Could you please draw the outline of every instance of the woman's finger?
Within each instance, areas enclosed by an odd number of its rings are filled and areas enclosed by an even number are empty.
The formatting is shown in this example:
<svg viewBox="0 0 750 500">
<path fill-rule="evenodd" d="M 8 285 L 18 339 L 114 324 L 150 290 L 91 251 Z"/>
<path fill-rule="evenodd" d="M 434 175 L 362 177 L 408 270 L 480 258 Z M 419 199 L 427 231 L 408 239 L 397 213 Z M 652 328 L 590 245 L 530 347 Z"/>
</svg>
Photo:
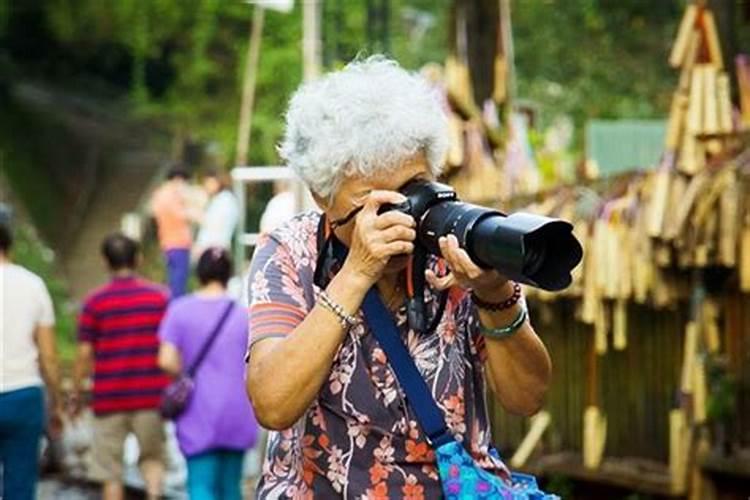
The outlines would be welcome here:
<svg viewBox="0 0 750 500">
<path fill-rule="evenodd" d="M 438 277 L 433 270 L 427 270 L 425 273 L 426 280 L 431 286 L 433 288 L 439 291 L 442 291 L 451 287 L 457 284 L 456 278 L 453 273 L 448 273 L 446 276 Z"/>
<path fill-rule="evenodd" d="M 401 225 L 397 225 L 389 228 L 381 232 L 380 238 L 387 243 L 400 240 L 410 241 L 414 241 L 416 238 L 416 231 L 412 228 Z"/>
<path fill-rule="evenodd" d="M 452 248 L 455 259 L 460 265 L 467 276 L 472 279 L 476 279 L 484 273 L 484 271 L 472 261 L 467 252 L 463 249 L 459 247 L 458 241 L 453 235 L 449 235 L 448 237 L 450 245 Z"/>
<path fill-rule="evenodd" d="M 364 206 L 363 213 L 375 215 L 380 206 L 387 203 L 396 204 L 405 202 L 408 199 L 403 195 L 397 191 L 375 190 L 369 194 Z"/>
<path fill-rule="evenodd" d="M 417 225 L 412 217 L 402 212 L 394 211 L 389 211 L 377 216 L 375 220 L 375 229 L 383 230 L 395 225 L 400 225 L 413 228 Z"/>
<path fill-rule="evenodd" d="M 445 237 L 441 237 L 439 240 L 439 245 L 441 249 L 441 252 L 453 274 L 460 280 L 466 275 L 466 273 L 460 260 L 449 238 Z"/>
<path fill-rule="evenodd" d="M 379 245 L 377 252 L 381 258 L 387 258 L 399 255 L 404 255 L 413 253 L 414 249 L 414 243 L 407 241 L 399 240 L 387 244 Z"/>
</svg>

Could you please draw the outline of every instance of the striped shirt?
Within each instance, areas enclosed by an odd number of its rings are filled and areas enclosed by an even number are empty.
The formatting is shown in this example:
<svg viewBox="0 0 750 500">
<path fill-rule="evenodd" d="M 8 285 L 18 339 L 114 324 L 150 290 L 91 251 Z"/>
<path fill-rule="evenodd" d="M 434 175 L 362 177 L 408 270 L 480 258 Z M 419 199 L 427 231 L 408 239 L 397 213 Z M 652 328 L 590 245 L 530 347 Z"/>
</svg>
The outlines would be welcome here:
<svg viewBox="0 0 750 500">
<path fill-rule="evenodd" d="M 159 343 L 157 332 L 168 303 L 168 293 L 157 285 L 136 277 L 119 277 L 94 292 L 86 299 L 79 318 L 78 338 L 80 342 L 89 342 L 93 345 L 94 355 L 93 412 L 98 415 L 115 412 L 157 408 L 163 388 L 168 384 L 168 378 L 157 366 Z"/>
</svg>

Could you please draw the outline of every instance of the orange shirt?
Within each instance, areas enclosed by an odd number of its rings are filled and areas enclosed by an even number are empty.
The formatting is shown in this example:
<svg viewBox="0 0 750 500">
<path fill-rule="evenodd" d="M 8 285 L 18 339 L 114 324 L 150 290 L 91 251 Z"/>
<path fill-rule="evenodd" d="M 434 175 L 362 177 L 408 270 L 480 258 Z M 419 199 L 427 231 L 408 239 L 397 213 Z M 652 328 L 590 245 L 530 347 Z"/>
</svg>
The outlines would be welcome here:
<svg viewBox="0 0 750 500">
<path fill-rule="evenodd" d="M 175 185 L 165 184 L 155 191 L 152 202 L 152 208 L 157 223 L 160 245 L 163 250 L 178 248 L 190 248 L 192 243 L 192 235 L 188 216 L 184 191 Z"/>
</svg>

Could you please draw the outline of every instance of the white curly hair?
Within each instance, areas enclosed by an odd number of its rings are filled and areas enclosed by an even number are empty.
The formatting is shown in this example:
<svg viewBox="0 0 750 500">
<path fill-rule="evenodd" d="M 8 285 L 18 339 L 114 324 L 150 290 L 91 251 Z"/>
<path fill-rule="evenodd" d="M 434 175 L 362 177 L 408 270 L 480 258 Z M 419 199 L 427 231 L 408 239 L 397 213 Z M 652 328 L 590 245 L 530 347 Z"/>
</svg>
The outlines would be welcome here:
<svg viewBox="0 0 750 500">
<path fill-rule="evenodd" d="M 369 177 L 395 170 L 405 161 L 420 152 L 424 153 L 430 172 L 436 176 L 440 173 L 448 144 L 447 118 L 435 90 L 420 75 L 407 72 L 394 61 L 380 55 L 351 62 L 344 68 L 301 86 L 292 97 L 286 115 L 286 125 L 284 137 L 279 147 L 279 154 L 316 195 L 329 199 L 334 195 L 345 178 L 355 176 Z"/>
</svg>

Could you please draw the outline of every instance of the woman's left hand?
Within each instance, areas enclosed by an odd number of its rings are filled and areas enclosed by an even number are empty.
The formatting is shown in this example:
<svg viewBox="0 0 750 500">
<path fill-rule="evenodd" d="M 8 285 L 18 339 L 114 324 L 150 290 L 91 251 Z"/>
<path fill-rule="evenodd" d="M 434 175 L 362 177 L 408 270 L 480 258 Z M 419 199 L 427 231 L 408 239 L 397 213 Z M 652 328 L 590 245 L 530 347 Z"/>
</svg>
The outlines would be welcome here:
<svg viewBox="0 0 750 500">
<path fill-rule="evenodd" d="M 508 279 L 497 271 L 493 269 L 488 270 L 480 268 L 477 264 L 473 262 L 466 251 L 460 247 L 457 238 L 452 235 L 438 239 L 442 256 L 450 267 L 450 273 L 443 277 L 439 277 L 431 270 L 426 271 L 426 278 L 430 285 L 439 290 L 443 290 L 456 285 L 472 290 L 483 300 L 490 302 L 499 302 L 506 299 L 508 294 L 506 287 Z"/>
</svg>

